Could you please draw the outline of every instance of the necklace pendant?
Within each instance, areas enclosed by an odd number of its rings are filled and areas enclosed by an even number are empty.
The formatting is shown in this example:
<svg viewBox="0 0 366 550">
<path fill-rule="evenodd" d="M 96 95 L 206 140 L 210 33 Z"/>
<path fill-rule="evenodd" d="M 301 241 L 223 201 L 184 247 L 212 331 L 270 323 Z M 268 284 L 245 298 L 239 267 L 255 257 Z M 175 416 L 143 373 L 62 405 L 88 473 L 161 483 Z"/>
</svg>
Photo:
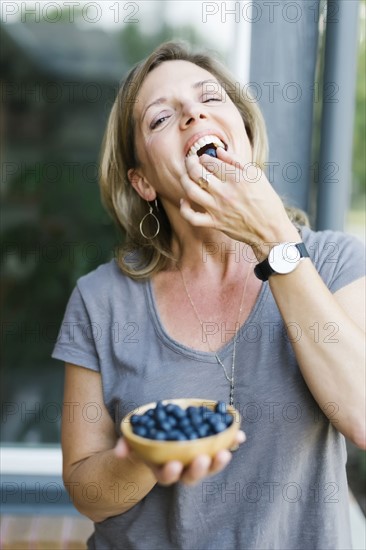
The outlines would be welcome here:
<svg viewBox="0 0 366 550">
<path fill-rule="evenodd" d="M 230 390 L 229 404 L 232 406 L 234 406 L 234 381 L 232 378 Z M 230 448 L 230 452 L 232 452 L 232 453 L 238 450 L 239 448 L 239 444 L 235 444 Z"/>
<path fill-rule="evenodd" d="M 231 384 L 230 392 L 229 403 L 232 407 L 233 406 L 234 400 L 234 386 L 232 382 Z"/>
<path fill-rule="evenodd" d="M 243 287 L 236 326 L 237 327 L 235 333 L 233 343 L 233 348 L 231 368 L 231 376 L 229 377 L 225 366 L 219 357 L 217 353 L 213 351 L 208 341 L 207 343 L 208 347 L 211 353 L 213 353 L 216 358 L 218 365 L 220 365 L 223 370 L 226 379 L 230 384 L 229 404 L 232 406 L 234 405 L 234 384 L 235 386 L 234 378 L 235 370 L 236 348 L 237 340 L 238 342 L 237 334 L 242 311 L 247 284 L 251 270 L 248 269 L 245 281 Z M 178 270 L 179 270 L 184 288 L 195 315 L 202 329 L 203 329 L 203 323 L 199 315 L 196 307 L 194 303 L 187 287 L 183 273 L 178 264 L 177 266 Z M 237 446 L 232 450 L 235 450 L 239 447 Z"/>
</svg>

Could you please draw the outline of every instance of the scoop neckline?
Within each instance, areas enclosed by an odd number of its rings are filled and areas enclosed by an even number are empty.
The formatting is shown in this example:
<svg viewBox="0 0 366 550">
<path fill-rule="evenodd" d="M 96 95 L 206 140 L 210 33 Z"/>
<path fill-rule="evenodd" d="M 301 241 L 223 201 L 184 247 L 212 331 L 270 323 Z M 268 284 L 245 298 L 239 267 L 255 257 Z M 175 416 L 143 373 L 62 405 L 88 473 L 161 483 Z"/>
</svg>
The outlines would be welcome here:
<svg viewBox="0 0 366 550">
<path fill-rule="evenodd" d="M 158 309 L 151 277 L 145 283 L 145 295 L 149 313 L 159 338 L 166 346 L 183 355 L 188 356 L 196 360 L 200 360 L 206 362 L 216 363 L 217 361 L 215 353 L 223 360 L 227 356 L 232 353 L 232 349 L 234 337 L 229 340 L 215 352 L 205 351 L 198 350 L 190 347 L 176 340 L 170 336 L 162 322 Z M 255 303 L 249 315 L 243 324 L 239 327 L 238 334 L 240 335 L 247 325 L 251 323 L 258 314 L 269 292 L 269 286 L 267 282 L 263 282 Z M 237 348 L 243 343 L 243 339 L 238 339 Z"/>
</svg>

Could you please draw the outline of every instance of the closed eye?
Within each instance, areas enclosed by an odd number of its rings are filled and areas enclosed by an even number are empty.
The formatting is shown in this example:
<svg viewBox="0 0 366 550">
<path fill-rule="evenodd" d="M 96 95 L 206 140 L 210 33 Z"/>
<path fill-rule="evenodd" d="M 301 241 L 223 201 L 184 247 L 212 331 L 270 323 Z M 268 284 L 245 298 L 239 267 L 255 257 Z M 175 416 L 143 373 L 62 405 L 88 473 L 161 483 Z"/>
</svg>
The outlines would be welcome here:
<svg viewBox="0 0 366 550">
<path fill-rule="evenodd" d="M 210 102 L 212 101 L 221 102 L 222 100 L 222 98 L 220 97 L 207 97 L 207 96 L 202 99 L 203 104 L 204 103 Z"/>
<path fill-rule="evenodd" d="M 152 121 L 150 125 L 150 128 L 153 129 L 157 128 L 160 125 L 167 119 L 170 118 L 170 115 L 167 115 L 160 117 L 157 119 Z"/>
</svg>

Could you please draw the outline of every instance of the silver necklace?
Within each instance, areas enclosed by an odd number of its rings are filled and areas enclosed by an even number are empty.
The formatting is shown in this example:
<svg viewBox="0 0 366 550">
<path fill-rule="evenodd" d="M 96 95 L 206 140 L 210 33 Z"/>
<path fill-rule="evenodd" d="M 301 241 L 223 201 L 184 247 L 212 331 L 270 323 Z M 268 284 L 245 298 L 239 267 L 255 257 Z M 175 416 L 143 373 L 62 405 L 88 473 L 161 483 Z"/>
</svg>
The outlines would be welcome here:
<svg viewBox="0 0 366 550">
<path fill-rule="evenodd" d="M 239 323 L 242 311 L 247 284 L 249 277 L 250 270 L 248 268 L 248 272 L 245 279 L 238 315 L 234 337 L 232 360 L 231 369 L 231 376 L 229 376 L 225 367 L 223 363 L 216 352 L 212 349 L 207 338 L 207 344 L 210 352 L 214 354 L 218 364 L 222 367 L 225 377 L 230 384 L 230 388 L 229 401 L 230 405 L 234 405 L 234 393 L 235 381 L 234 377 L 235 373 L 236 346 L 237 340 L 237 333 L 239 329 Z M 185 291 L 190 302 L 193 310 L 197 319 L 201 326 L 203 332 L 203 323 L 199 315 L 196 307 L 190 294 L 185 280 L 181 269 L 177 266 L 180 273 Z"/>
</svg>

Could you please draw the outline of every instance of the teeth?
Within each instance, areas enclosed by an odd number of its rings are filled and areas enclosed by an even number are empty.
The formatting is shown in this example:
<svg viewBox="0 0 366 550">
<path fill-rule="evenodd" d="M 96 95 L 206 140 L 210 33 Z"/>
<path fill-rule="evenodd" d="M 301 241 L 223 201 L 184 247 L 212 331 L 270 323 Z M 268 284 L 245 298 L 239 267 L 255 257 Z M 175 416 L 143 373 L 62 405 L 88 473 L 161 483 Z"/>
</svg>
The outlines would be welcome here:
<svg viewBox="0 0 366 550">
<path fill-rule="evenodd" d="M 196 154 L 199 149 L 208 144 L 213 144 L 217 146 L 215 147 L 221 147 L 225 149 L 225 145 L 224 144 L 217 136 L 213 135 L 208 135 L 201 138 L 194 143 L 187 154 L 187 157 L 191 156 Z"/>
</svg>

